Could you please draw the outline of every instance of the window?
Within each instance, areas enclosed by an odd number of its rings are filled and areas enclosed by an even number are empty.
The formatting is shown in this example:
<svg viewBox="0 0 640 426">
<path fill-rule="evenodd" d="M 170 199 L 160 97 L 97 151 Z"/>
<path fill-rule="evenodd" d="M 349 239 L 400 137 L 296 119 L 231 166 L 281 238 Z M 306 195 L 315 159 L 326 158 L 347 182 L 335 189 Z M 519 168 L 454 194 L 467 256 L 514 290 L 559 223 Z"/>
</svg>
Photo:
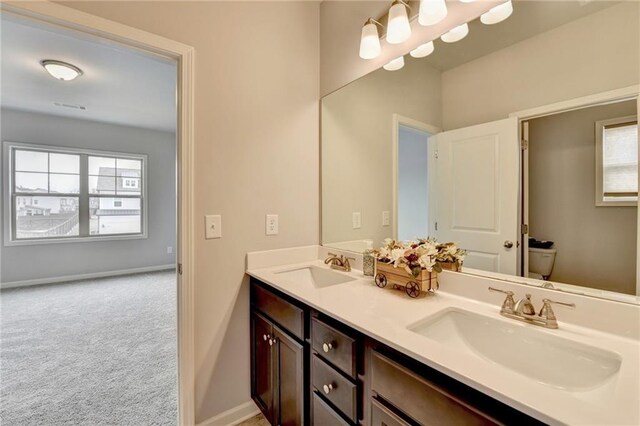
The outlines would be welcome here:
<svg viewBox="0 0 640 426">
<path fill-rule="evenodd" d="M 638 198 L 638 125 L 636 116 L 632 116 L 596 122 L 596 206 L 637 206 Z"/>
<path fill-rule="evenodd" d="M 6 193 L 10 197 L 5 202 L 5 217 L 10 216 L 5 222 L 6 243 L 81 239 L 85 238 L 120 237 L 145 237 L 144 202 L 144 173 L 147 157 L 133 154 L 121 154 L 22 144 L 5 143 L 5 159 L 8 163 L 10 176 Z"/>
</svg>

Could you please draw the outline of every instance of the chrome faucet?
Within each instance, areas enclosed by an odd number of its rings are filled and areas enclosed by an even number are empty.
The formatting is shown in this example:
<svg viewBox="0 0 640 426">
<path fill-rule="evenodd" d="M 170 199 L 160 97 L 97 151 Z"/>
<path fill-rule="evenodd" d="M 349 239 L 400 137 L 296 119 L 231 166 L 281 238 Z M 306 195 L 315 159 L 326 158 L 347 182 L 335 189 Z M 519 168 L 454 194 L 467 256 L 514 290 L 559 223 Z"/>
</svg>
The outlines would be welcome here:
<svg viewBox="0 0 640 426">
<path fill-rule="evenodd" d="M 500 292 L 507 295 L 501 307 L 500 314 L 505 317 L 552 329 L 558 329 L 557 319 L 551 305 L 556 304 L 572 308 L 575 308 L 575 304 L 555 301 L 546 298 L 542 300 L 543 305 L 540 311 L 537 315 L 534 307 L 531 301 L 531 295 L 526 293 L 525 298 L 521 299 L 516 303 L 513 298 L 514 293 L 510 291 L 489 287 L 490 291 Z"/>
<path fill-rule="evenodd" d="M 350 257 L 346 257 L 343 255 L 337 255 L 329 252 L 329 256 L 325 259 L 324 263 L 329 265 L 333 269 L 349 272 L 351 271 L 351 266 L 349 260 L 355 261 L 355 259 Z"/>
</svg>

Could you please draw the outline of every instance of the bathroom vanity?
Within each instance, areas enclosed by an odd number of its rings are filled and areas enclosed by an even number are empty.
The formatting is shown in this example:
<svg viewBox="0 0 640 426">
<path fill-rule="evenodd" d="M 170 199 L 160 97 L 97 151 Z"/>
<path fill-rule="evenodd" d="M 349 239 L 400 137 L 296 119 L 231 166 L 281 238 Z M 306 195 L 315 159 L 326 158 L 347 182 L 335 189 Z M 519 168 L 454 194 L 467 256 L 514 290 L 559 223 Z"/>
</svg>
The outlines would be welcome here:
<svg viewBox="0 0 640 426">
<path fill-rule="evenodd" d="M 640 378 L 637 362 L 640 347 L 636 336 L 619 336 L 563 322 L 569 311 L 556 309 L 560 329 L 550 330 L 506 319 L 499 315 L 502 296 L 488 291 L 487 284 L 524 294 L 519 285 L 455 273 L 442 273 L 439 293 L 412 300 L 402 293 L 376 288 L 372 279 L 355 270 L 348 273 L 331 270 L 320 260 L 326 255 L 322 246 L 248 254 L 248 272 L 251 277 L 251 387 L 253 400 L 273 425 L 315 424 L 324 425 L 515 424 L 637 424 L 640 419 L 637 404 Z M 579 309 L 590 309 L 592 301 L 574 295 Z M 533 302 L 539 305 L 544 293 L 533 293 Z M 636 309 L 628 312 L 630 321 L 639 314 Z"/>
</svg>

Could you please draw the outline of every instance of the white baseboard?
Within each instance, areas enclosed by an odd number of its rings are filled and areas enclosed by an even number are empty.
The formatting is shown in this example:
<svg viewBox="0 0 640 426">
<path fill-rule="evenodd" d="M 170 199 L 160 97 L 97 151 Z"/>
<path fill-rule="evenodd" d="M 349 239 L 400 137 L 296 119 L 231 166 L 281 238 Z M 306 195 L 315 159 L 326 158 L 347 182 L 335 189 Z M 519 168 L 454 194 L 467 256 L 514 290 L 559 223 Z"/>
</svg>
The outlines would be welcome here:
<svg viewBox="0 0 640 426">
<path fill-rule="evenodd" d="M 236 425 L 260 413 L 260 411 L 253 401 L 251 400 L 240 405 L 215 416 L 197 424 L 197 426 L 229 426 Z"/>
<path fill-rule="evenodd" d="M 175 269 L 175 264 L 167 264 L 158 266 L 146 267 L 94 273 L 71 275 L 66 276 L 50 277 L 37 279 L 18 281 L 0 283 L 0 288 L 4 289 L 31 286 L 38 285 L 90 279 L 106 277 L 126 275 L 138 273 L 152 272 L 173 269 Z"/>
</svg>

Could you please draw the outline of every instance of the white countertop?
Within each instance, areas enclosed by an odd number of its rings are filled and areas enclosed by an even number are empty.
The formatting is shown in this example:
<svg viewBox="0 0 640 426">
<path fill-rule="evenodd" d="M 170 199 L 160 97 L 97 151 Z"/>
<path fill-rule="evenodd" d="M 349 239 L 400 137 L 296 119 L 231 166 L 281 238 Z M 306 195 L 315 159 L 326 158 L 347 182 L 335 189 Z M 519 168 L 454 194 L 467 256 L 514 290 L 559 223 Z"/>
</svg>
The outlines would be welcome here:
<svg viewBox="0 0 640 426">
<path fill-rule="evenodd" d="M 264 266 L 270 262 L 248 262 L 248 274 L 270 285 L 286 294 L 419 361 L 544 422 L 552 424 L 640 425 L 640 344 L 637 340 L 562 322 L 558 330 L 539 329 L 545 333 L 554 333 L 567 339 L 612 351 L 620 355 L 623 360 L 618 374 L 606 384 L 592 391 L 574 392 L 550 387 L 490 361 L 477 358 L 430 340 L 407 329 L 424 318 L 448 308 L 457 308 L 483 315 L 498 318 L 502 299 L 497 297 L 495 305 L 449 293 L 442 286 L 438 293 L 423 298 L 411 299 L 403 292 L 377 288 L 370 277 L 365 277 L 360 271 L 354 270 L 347 274 L 353 277 L 354 281 L 322 288 L 293 282 L 282 278 L 277 272 L 312 265 L 326 267 L 321 260 L 299 261 L 306 256 L 293 256 L 298 263 L 274 266 Z M 535 327 L 531 325 L 512 321 L 516 327 Z M 555 312 L 561 322 L 562 314 Z"/>
</svg>

